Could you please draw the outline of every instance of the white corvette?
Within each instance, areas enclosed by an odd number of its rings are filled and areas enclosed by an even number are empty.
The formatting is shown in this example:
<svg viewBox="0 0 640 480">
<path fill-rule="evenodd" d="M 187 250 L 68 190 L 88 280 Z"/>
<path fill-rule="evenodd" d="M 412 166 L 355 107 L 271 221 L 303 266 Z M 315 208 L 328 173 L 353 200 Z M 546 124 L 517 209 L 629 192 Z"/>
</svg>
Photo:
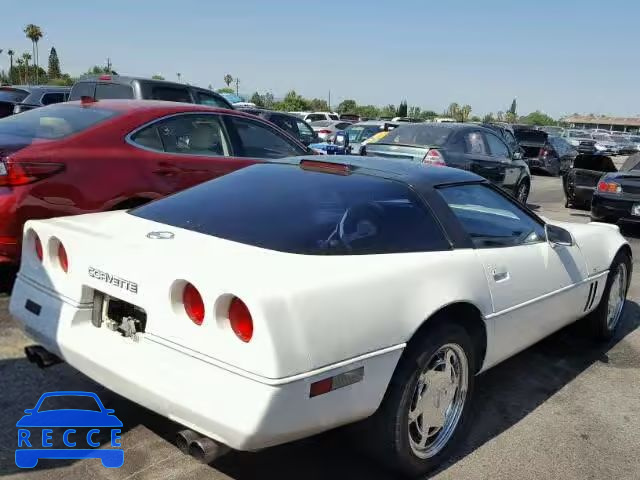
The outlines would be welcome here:
<svg viewBox="0 0 640 480">
<path fill-rule="evenodd" d="M 440 463 L 465 433 L 476 375 L 583 316 L 598 337 L 610 338 L 621 316 L 631 275 L 631 250 L 615 225 L 546 222 L 474 174 L 455 169 L 419 166 L 369 157 L 292 158 L 278 163 L 255 165 L 134 210 L 27 222 L 21 267 L 11 299 L 11 312 L 42 346 L 104 386 L 189 428 L 191 437 L 240 450 L 258 450 L 361 420 L 377 456 L 405 473 L 418 474 Z"/>
</svg>

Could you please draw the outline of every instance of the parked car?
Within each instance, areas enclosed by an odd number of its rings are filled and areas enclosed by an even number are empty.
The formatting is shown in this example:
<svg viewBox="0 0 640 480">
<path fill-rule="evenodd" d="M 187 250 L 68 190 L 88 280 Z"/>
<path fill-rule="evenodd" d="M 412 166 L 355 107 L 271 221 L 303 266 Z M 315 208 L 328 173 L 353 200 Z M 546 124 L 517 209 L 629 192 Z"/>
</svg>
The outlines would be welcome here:
<svg viewBox="0 0 640 480">
<path fill-rule="evenodd" d="M 565 176 L 563 176 L 563 186 L 566 198 L 565 207 L 569 207 L 586 209 L 590 208 L 593 195 L 600 179 L 604 174 L 618 171 L 610 156 L 598 155 L 579 154 L 575 159 L 571 167 Z"/>
<path fill-rule="evenodd" d="M 563 127 L 553 126 L 538 126 L 537 129 L 546 133 L 550 135 L 557 136 L 562 136 L 565 130 Z"/>
<path fill-rule="evenodd" d="M 520 152 L 524 158 L 524 150 L 520 146 L 516 140 L 513 128 L 509 124 L 503 123 L 482 123 L 481 126 L 492 130 L 500 135 L 502 139 L 506 142 L 510 149 L 512 153 Z"/>
<path fill-rule="evenodd" d="M 530 190 L 531 182 L 529 168 L 520 155 L 514 154 L 503 140 L 491 130 L 474 124 L 448 123 L 439 123 L 403 124 L 392 130 L 383 138 L 366 146 L 366 155 L 398 159 L 439 166 L 449 166 L 474 172 L 491 181 L 519 199 L 522 203 L 526 203 Z"/>
<path fill-rule="evenodd" d="M 296 138 L 302 143 L 307 146 L 313 143 L 321 141 L 315 131 L 304 121 L 297 116 L 283 112 L 256 108 L 236 107 L 237 110 L 256 115 L 274 124 Z"/>
<path fill-rule="evenodd" d="M 341 120 L 322 120 L 318 121 L 313 121 L 309 124 L 313 130 L 320 139 L 320 141 L 326 141 L 336 134 L 336 132 L 344 130 L 352 124 L 352 122 L 345 121 Z"/>
<path fill-rule="evenodd" d="M 628 137 L 629 141 L 633 143 L 633 144 L 636 148 L 637 151 L 640 151 L 640 136 L 636 135 L 629 135 Z"/>
<path fill-rule="evenodd" d="M 300 117 L 304 120 L 309 123 L 317 121 L 326 120 L 340 120 L 339 115 L 334 112 L 288 112 Z"/>
<path fill-rule="evenodd" d="M 394 122 L 401 123 L 420 123 L 424 122 L 424 120 L 420 118 L 406 117 L 396 117 L 392 118 L 393 123 Z"/>
<path fill-rule="evenodd" d="M 638 148 L 635 143 L 626 136 L 619 134 L 612 134 L 611 138 L 617 145 L 618 153 L 622 155 L 630 155 L 638 152 Z"/>
<path fill-rule="evenodd" d="M 628 157 L 618 172 L 606 172 L 598 181 L 591 203 L 591 219 L 595 221 L 615 223 L 620 221 L 636 223 L 640 223 L 640 152 Z"/>
<path fill-rule="evenodd" d="M 466 440 L 466 430 L 477 418 L 472 406 L 479 374 L 580 318 L 596 340 L 610 341 L 620 326 L 632 273 L 631 249 L 619 230 L 606 225 L 546 221 L 479 176 L 458 169 L 425 167 L 370 157 L 301 157 L 256 165 L 133 210 L 28 222 L 25 227 L 23 260 L 10 302 L 10 311 L 25 331 L 45 348 L 108 389 L 189 428 L 178 435 L 182 446 L 208 464 L 230 449 L 254 451 L 306 437 L 357 421 L 357 443 L 401 475 L 416 479 L 447 461 Z"/>
<path fill-rule="evenodd" d="M 360 122 L 360 121 L 364 121 L 367 119 L 364 119 L 358 115 L 356 114 L 340 114 L 339 117 L 340 120 L 349 121 L 353 123 Z"/>
<path fill-rule="evenodd" d="M 369 120 L 350 125 L 345 130 L 349 140 L 349 144 L 351 153 L 358 155 L 362 154 L 362 150 L 369 140 L 375 136 L 391 130 L 397 126 L 397 123 L 373 120 Z"/>
<path fill-rule="evenodd" d="M 133 207 L 262 160 L 309 153 L 308 149 L 291 136 L 264 120 L 239 112 L 183 103 L 140 101 L 98 101 L 84 103 L 72 102 L 44 107 L 0 120 L 0 187 L 0 247 L 0 263 L 14 263 L 18 261 L 22 228 L 26 220 Z"/>
<path fill-rule="evenodd" d="M 97 100 L 114 99 L 159 100 L 178 102 L 192 103 L 222 108 L 233 109 L 232 104 L 219 94 L 210 90 L 189 85 L 161 80 L 113 75 L 101 75 L 97 76 L 86 76 L 77 81 L 71 89 L 69 100 L 80 100 L 83 96 Z"/>
<path fill-rule="evenodd" d="M 553 137 L 541 130 L 525 129 L 515 129 L 515 136 L 518 143 L 524 152 L 524 159 L 527 163 L 532 171 L 540 171 L 553 176 L 559 176 L 568 170 L 577 154 L 577 150 L 573 148 L 570 144 L 560 137 Z"/>
<path fill-rule="evenodd" d="M 220 93 L 220 95 L 228 101 L 235 108 L 256 108 L 256 104 L 252 102 L 248 102 L 243 98 L 238 95 L 231 93 Z"/>
<path fill-rule="evenodd" d="M 595 133 L 591 136 L 596 142 L 594 146 L 596 153 L 604 155 L 618 155 L 620 149 L 618 143 L 614 140 L 610 134 L 606 133 Z"/>
<path fill-rule="evenodd" d="M 70 87 L 42 86 L 0 86 L 0 118 L 1 118 L 43 106 L 66 101 L 68 99 Z"/>
<path fill-rule="evenodd" d="M 564 131 L 561 137 L 563 138 L 574 147 L 579 147 L 581 140 L 592 140 L 591 134 L 585 130 L 569 129 Z"/>
</svg>

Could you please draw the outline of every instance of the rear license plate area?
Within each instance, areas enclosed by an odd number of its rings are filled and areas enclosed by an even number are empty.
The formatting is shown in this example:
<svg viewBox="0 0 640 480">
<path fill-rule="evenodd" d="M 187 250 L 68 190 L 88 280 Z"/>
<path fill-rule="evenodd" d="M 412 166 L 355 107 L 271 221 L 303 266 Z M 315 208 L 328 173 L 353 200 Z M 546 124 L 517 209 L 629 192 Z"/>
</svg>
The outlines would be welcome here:
<svg viewBox="0 0 640 480">
<path fill-rule="evenodd" d="M 145 332 L 147 317 L 146 311 L 142 308 L 117 298 L 95 290 L 94 295 L 92 318 L 92 324 L 99 328 L 104 327 L 125 337 L 130 337 L 136 339 L 137 335 Z"/>
</svg>

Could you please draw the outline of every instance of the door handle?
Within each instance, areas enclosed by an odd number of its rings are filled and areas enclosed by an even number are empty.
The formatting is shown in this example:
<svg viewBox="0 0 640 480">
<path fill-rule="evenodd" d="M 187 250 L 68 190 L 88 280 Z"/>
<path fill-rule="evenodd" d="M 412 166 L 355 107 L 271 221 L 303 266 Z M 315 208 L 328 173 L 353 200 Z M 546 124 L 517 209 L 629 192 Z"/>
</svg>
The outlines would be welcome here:
<svg viewBox="0 0 640 480">
<path fill-rule="evenodd" d="M 505 281 L 509 279 L 509 272 L 505 269 L 493 269 L 492 273 L 494 281 L 497 282 L 501 282 Z"/>
</svg>

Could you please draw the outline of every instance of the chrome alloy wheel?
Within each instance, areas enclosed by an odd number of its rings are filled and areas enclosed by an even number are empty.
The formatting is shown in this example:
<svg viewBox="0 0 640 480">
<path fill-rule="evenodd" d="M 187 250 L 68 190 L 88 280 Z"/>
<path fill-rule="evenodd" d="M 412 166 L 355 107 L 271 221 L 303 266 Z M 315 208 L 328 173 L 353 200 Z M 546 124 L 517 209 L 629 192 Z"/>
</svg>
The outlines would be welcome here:
<svg viewBox="0 0 640 480">
<path fill-rule="evenodd" d="M 428 361 L 425 368 L 420 375 L 414 391 L 408 414 L 408 424 L 409 443 L 414 454 L 420 458 L 425 459 L 431 458 L 439 453 L 446 445 L 452 436 L 458 424 L 463 412 L 467 395 L 469 375 L 469 367 L 467 357 L 462 347 L 456 344 L 446 344 L 438 349 Z"/>
<path fill-rule="evenodd" d="M 607 307 L 607 327 L 609 331 L 614 330 L 620 319 L 623 307 L 625 302 L 627 281 L 627 268 L 624 263 L 620 263 L 617 268 L 617 271 L 610 286 Z"/>
</svg>

